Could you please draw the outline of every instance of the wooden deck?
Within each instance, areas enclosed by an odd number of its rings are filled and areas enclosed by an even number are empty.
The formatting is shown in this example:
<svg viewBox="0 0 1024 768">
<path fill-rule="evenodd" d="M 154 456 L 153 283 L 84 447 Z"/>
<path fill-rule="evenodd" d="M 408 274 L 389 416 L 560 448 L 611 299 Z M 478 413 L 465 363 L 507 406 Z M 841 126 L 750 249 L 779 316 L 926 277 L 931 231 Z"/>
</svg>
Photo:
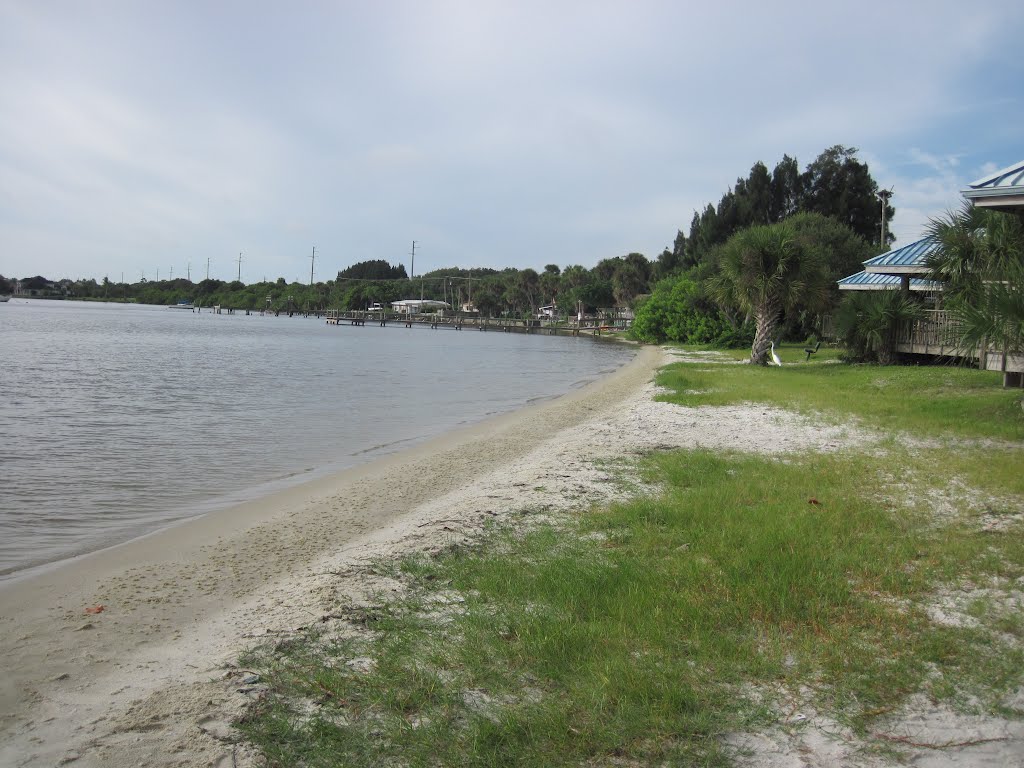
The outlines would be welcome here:
<svg viewBox="0 0 1024 768">
<path fill-rule="evenodd" d="M 897 330 L 896 351 L 905 354 L 914 354 L 969 359 L 983 370 L 998 371 L 1004 373 L 1004 386 L 1024 386 L 1024 354 L 998 349 L 990 345 L 966 351 L 956 343 L 955 321 L 946 310 L 929 310 L 923 318 L 905 324 Z"/>
</svg>

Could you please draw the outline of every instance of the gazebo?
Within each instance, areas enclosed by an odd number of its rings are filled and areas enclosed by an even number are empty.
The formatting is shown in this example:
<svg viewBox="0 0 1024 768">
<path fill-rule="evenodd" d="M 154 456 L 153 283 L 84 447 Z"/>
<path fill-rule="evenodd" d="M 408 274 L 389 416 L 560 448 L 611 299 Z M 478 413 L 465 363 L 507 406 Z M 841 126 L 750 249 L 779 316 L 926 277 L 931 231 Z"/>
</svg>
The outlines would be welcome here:
<svg viewBox="0 0 1024 768">
<path fill-rule="evenodd" d="M 964 198 L 970 201 L 975 207 L 1015 214 L 1024 219 L 1024 160 L 1014 164 L 970 184 L 961 192 Z M 1005 349 L 994 355 L 984 350 L 982 357 L 982 367 L 1004 371 L 1004 385 L 1024 386 L 1024 352 Z M 1018 286 L 1017 290 L 1024 290 L 1024 286 Z"/>
<path fill-rule="evenodd" d="M 908 324 L 899 330 L 896 345 L 897 351 L 904 353 L 975 358 L 982 369 L 1001 371 L 1004 376 L 1004 386 L 1024 386 L 1024 354 L 1012 348 L 997 349 L 985 343 L 972 350 L 963 350 L 950 340 L 951 320 L 943 309 L 932 309 L 925 312 L 925 317 Z M 863 271 L 838 281 L 839 290 L 903 290 L 938 294 L 944 289 L 940 282 L 929 279 L 928 259 L 938 246 L 934 239 L 926 237 L 865 261 Z M 962 192 L 963 197 L 977 207 L 1024 216 L 1024 160 L 971 183 Z"/>
<path fill-rule="evenodd" d="M 884 290 L 901 289 L 905 291 L 926 292 L 937 292 L 942 290 L 942 283 L 925 278 L 929 272 L 927 265 L 928 256 L 932 253 L 936 245 L 932 238 L 928 237 L 879 255 L 864 262 L 864 271 L 839 280 L 838 284 L 839 290 Z"/>
</svg>

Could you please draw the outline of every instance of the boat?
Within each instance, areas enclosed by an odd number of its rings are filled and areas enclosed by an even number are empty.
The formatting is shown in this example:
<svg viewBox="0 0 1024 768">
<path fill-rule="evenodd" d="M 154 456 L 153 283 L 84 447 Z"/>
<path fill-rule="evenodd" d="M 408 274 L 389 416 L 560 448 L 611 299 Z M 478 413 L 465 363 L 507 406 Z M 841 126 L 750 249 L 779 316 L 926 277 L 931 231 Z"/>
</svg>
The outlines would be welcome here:
<svg viewBox="0 0 1024 768">
<path fill-rule="evenodd" d="M 177 309 L 183 309 L 194 310 L 194 305 L 191 301 L 187 300 L 181 300 L 176 304 L 168 305 L 168 308 Z"/>
</svg>

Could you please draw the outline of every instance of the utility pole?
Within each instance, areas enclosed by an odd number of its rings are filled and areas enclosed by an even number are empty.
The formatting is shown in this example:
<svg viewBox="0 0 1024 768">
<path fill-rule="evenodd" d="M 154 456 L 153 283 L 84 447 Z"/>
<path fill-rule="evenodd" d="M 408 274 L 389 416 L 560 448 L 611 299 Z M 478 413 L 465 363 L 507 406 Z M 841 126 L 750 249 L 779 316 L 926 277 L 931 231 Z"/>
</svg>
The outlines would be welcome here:
<svg viewBox="0 0 1024 768">
<path fill-rule="evenodd" d="M 884 250 L 887 246 L 886 225 L 886 211 L 889 199 L 894 195 L 891 187 L 889 190 L 880 190 L 877 194 L 881 202 L 881 246 Z"/>
<path fill-rule="evenodd" d="M 314 274 L 315 252 L 315 245 L 312 249 L 311 262 L 310 285 L 311 287 L 313 284 Z"/>
<path fill-rule="evenodd" d="M 237 262 L 238 264 L 238 276 L 237 278 L 240 283 L 240 270 L 242 259 L 242 252 L 240 252 L 239 255 Z"/>
<path fill-rule="evenodd" d="M 415 260 L 416 242 L 414 239 L 412 242 L 411 259 L 410 276 L 410 280 L 413 278 L 415 273 L 414 268 Z"/>
<path fill-rule="evenodd" d="M 170 271 L 169 280 L 173 280 L 173 264 L 170 268 Z"/>
<path fill-rule="evenodd" d="M 187 281 L 191 283 L 190 272 L 190 260 L 188 260 L 187 263 Z"/>
<path fill-rule="evenodd" d="M 159 268 L 157 268 L 156 271 L 156 276 L 155 278 L 156 282 L 159 282 Z"/>
<path fill-rule="evenodd" d="M 206 273 L 206 279 L 209 280 L 209 275 L 210 259 L 209 256 L 207 260 Z"/>
</svg>

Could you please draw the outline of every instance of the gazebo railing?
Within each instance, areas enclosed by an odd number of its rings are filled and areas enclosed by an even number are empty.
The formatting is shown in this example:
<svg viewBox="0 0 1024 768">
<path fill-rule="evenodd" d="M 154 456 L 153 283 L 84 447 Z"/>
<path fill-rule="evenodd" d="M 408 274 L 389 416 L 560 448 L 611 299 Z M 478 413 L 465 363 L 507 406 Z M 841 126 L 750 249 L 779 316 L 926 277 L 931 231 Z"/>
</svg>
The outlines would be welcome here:
<svg viewBox="0 0 1024 768">
<path fill-rule="evenodd" d="M 946 310 L 926 310 L 921 318 L 901 323 L 898 327 L 896 333 L 896 345 L 901 346 L 910 346 L 916 348 L 935 348 L 949 351 L 939 354 L 953 354 L 958 345 L 957 336 L 957 324 L 952 314 Z"/>
</svg>

